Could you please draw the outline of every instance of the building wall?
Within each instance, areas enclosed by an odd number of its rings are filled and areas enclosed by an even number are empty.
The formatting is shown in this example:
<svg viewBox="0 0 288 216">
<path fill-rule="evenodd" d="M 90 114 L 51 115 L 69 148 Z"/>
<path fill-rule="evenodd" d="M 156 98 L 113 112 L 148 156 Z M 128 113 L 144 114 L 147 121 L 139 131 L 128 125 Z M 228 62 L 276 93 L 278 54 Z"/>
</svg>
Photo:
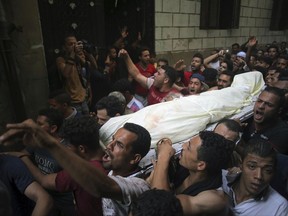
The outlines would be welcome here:
<svg viewBox="0 0 288 216">
<path fill-rule="evenodd" d="M 207 49 L 220 48 L 230 49 L 232 44 L 236 42 L 240 44 L 245 42 L 249 36 L 253 35 L 257 37 L 259 43 L 262 44 L 270 43 L 275 40 L 276 42 L 287 41 L 287 31 L 269 31 L 270 20 L 273 2 L 273 0 L 242 0 L 241 3 L 239 29 L 219 30 L 200 30 L 200 8 L 201 0 L 155 0 L 155 48 L 157 56 L 166 57 L 172 62 L 174 62 L 180 58 L 190 62 L 191 56 L 195 51 L 200 51 L 202 52 Z"/>
<path fill-rule="evenodd" d="M 15 67 L 19 76 L 14 78 L 18 79 L 22 92 L 25 110 L 21 110 L 20 106 L 15 106 L 12 110 L 11 106 L 14 95 L 9 90 L 7 82 L 1 86 L 0 98 L 2 99 L 0 106 L 0 133 L 4 128 L 7 122 L 19 121 L 19 119 L 15 118 L 15 112 L 21 112 L 26 113 L 29 118 L 35 117 L 39 109 L 44 107 L 47 103 L 48 91 L 48 85 L 47 72 L 45 64 L 45 59 L 41 28 L 38 7 L 38 1 L 36 0 L 31 1 L 13 0 L 14 1 L 6 0 L 2 0 L 3 5 L 5 5 L 5 10 L 6 20 L 10 23 L 12 23 L 19 28 L 11 33 L 12 47 L 11 52 L 15 59 L 14 67 Z M 6 81 L 5 76 L 2 80 Z"/>
</svg>

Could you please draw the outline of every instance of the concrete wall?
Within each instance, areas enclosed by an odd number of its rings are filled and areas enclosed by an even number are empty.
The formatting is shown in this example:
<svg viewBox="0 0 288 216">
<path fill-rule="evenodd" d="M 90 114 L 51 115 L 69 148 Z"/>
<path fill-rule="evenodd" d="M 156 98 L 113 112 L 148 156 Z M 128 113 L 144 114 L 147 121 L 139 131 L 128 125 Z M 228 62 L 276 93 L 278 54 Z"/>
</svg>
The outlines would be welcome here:
<svg viewBox="0 0 288 216">
<path fill-rule="evenodd" d="M 190 62 L 192 54 L 196 51 L 202 51 L 217 48 L 231 48 L 231 45 L 236 42 L 240 44 L 244 43 L 250 35 L 255 35 L 257 38 L 259 43 L 262 44 L 270 43 L 275 40 L 279 42 L 283 41 L 287 41 L 287 31 L 269 31 L 270 20 L 272 8 L 273 0 L 242 0 L 241 3 L 239 29 L 219 30 L 199 30 L 200 20 L 200 0 L 155 0 L 155 49 L 158 57 L 165 57 L 169 59 L 171 63 L 181 58 L 186 61 Z"/>
<path fill-rule="evenodd" d="M 17 106 L 11 107 L 12 103 L 13 93 L 9 91 L 7 80 L 3 75 L 5 73 L 1 73 L 1 80 L 5 83 L 1 86 L 0 99 L 1 97 L 0 112 L 0 133 L 4 130 L 6 124 L 9 122 L 20 121 L 16 117 L 15 113 L 19 112 L 27 114 L 27 117 L 32 118 L 36 115 L 39 109 L 46 106 L 48 94 L 48 84 L 47 73 L 45 65 L 44 49 L 38 8 L 38 1 L 36 0 L 29 1 L 15 0 L 11 1 L 7 0 L 2 0 L 5 10 L 7 21 L 14 24 L 22 29 L 22 32 L 18 31 L 13 31 L 11 34 L 12 44 L 13 44 L 11 52 L 14 57 L 15 61 L 14 65 L 18 74 L 18 78 L 22 92 L 25 110 L 21 109 L 22 106 Z"/>
</svg>

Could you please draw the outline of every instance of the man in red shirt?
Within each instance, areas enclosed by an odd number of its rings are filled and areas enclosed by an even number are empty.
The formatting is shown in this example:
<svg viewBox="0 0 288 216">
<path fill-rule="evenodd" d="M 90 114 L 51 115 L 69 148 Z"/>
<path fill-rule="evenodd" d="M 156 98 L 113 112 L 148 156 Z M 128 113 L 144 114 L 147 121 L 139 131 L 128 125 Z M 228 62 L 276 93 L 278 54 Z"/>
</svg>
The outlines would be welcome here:
<svg viewBox="0 0 288 216">
<path fill-rule="evenodd" d="M 156 70 L 153 64 L 151 64 L 150 52 L 148 48 L 141 48 L 139 52 L 139 62 L 135 64 L 139 71 L 142 75 L 148 78 L 152 76 L 153 76 L 156 71 Z M 133 83 L 135 90 L 135 97 L 142 102 L 145 107 L 147 105 L 147 101 L 146 98 L 149 92 L 147 88 L 145 88 L 142 86 L 136 81 L 133 82 Z"/>
<path fill-rule="evenodd" d="M 75 153 L 79 156 L 91 162 L 91 165 L 96 167 L 104 173 L 108 174 L 102 166 L 102 157 L 104 153 L 99 143 L 99 130 L 95 118 L 88 116 L 83 116 L 67 120 L 62 127 L 62 138 L 64 138 L 64 144 Z M 65 169 L 57 173 L 44 175 L 32 162 L 25 153 L 19 153 L 18 157 L 22 159 L 37 181 L 46 189 L 62 192 L 72 191 L 74 195 L 76 204 L 76 211 L 77 215 L 86 216 L 102 216 L 102 209 L 101 198 L 92 195 L 86 191 L 77 183 L 71 177 Z"/>
<path fill-rule="evenodd" d="M 194 74 L 199 73 L 202 75 L 203 75 L 203 71 L 201 69 L 204 63 L 204 59 L 202 54 L 200 53 L 195 53 L 192 58 L 190 67 L 190 71 L 182 71 L 183 74 L 184 72 L 183 76 L 182 80 L 181 80 L 185 87 L 187 87 L 190 81 L 191 76 Z M 179 68 L 181 71 L 184 65 L 185 68 L 184 64 L 184 61 L 182 60 L 180 60 L 176 63 L 175 68 Z"/>
<path fill-rule="evenodd" d="M 177 76 L 177 71 L 173 68 L 169 66 L 166 65 L 157 69 L 157 71 L 155 74 L 154 79 L 149 77 L 149 78 L 141 74 L 137 67 L 134 65 L 127 51 L 123 49 L 119 51 L 119 55 L 123 57 L 128 69 L 129 74 L 144 88 L 148 89 L 148 94 L 147 99 L 148 105 L 156 104 L 161 102 L 163 98 L 171 92 L 178 92 L 177 90 L 173 88 L 173 85 L 176 80 Z"/>
</svg>

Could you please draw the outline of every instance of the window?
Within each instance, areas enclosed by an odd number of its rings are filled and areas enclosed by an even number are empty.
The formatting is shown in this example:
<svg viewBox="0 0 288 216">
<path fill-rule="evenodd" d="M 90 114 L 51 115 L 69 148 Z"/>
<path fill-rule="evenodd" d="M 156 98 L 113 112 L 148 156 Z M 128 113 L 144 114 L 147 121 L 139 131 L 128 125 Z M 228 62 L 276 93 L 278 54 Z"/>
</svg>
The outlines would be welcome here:
<svg viewBox="0 0 288 216">
<path fill-rule="evenodd" d="M 274 0 L 273 3 L 272 13 L 270 25 L 270 30 L 283 30 L 288 28 L 288 16 L 287 12 L 288 8 L 288 1 L 286 0 Z"/>
<path fill-rule="evenodd" d="M 240 3 L 241 0 L 201 0 L 200 22 L 200 29 L 226 29 L 239 28 Z"/>
</svg>

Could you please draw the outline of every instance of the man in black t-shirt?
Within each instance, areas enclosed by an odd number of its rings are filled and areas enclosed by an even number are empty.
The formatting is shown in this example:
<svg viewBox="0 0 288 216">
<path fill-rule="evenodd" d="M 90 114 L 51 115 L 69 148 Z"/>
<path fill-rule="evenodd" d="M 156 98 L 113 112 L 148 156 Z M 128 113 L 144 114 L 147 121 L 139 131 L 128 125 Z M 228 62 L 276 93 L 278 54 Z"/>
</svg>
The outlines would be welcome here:
<svg viewBox="0 0 288 216">
<path fill-rule="evenodd" d="M 285 99 L 283 91 L 277 88 L 273 87 L 266 87 L 260 95 L 255 103 L 254 107 L 254 111 L 253 118 L 249 121 L 247 126 L 244 131 L 243 138 L 246 142 L 252 138 L 262 138 L 268 140 L 273 145 L 274 149 L 280 153 L 288 155 L 288 147 L 287 143 L 288 137 L 288 126 L 285 122 L 280 119 L 280 115 L 284 105 Z"/>
</svg>

